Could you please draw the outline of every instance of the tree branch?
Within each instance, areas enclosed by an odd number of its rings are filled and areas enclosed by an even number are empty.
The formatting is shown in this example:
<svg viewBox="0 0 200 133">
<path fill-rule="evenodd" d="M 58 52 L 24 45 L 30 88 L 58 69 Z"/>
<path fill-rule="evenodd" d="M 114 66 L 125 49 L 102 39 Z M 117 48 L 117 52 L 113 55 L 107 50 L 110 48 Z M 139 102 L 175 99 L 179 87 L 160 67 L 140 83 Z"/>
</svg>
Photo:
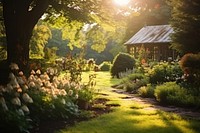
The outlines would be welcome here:
<svg viewBox="0 0 200 133">
<path fill-rule="evenodd" d="M 49 4 L 49 0 L 36 0 L 34 4 L 35 4 L 35 5 L 31 11 L 30 10 L 29 15 L 31 23 L 33 23 L 35 25 L 41 17 L 45 12 L 47 9 Z"/>
</svg>

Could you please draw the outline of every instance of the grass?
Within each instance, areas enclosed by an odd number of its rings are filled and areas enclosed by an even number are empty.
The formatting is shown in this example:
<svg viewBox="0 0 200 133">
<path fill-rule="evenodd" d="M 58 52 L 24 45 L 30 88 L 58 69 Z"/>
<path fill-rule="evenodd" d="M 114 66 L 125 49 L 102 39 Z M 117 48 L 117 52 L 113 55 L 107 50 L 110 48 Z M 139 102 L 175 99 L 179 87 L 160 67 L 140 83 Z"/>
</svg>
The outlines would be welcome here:
<svg viewBox="0 0 200 133">
<path fill-rule="evenodd" d="M 107 114 L 101 115 L 101 116 L 91 120 L 78 123 L 74 126 L 70 128 L 57 131 L 57 133 L 200 133 L 200 121 L 185 119 L 181 118 L 180 116 L 173 113 L 169 113 L 157 110 L 147 110 L 146 108 L 151 105 L 146 104 L 142 104 L 131 100 L 123 99 L 121 98 L 127 96 L 124 94 L 120 94 L 113 92 L 113 88 L 108 87 L 114 84 L 119 83 L 119 79 L 111 79 L 109 73 L 103 72 L 98 72 L 96 82 L 97 80 L 97 87 L 101 93 L 108 95 L 99 95 L 99 96 L 110 100 L 107 104 L 119 104 L 119 107 L 115 107 L 113 112 Z M 86 75 L 90 73 L 85 73 L 84 75 Z"/>
</svg>

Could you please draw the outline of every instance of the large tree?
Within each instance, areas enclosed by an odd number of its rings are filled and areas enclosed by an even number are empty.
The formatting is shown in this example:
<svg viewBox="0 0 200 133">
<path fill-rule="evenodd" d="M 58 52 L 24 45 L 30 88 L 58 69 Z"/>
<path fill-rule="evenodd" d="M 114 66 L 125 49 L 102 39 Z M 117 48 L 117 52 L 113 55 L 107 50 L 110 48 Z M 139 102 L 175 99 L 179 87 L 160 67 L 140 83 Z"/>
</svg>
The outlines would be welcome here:
<svg viewBox="0 0 200 133">
<path fill-rule="evenodd" d="M 0 6 L 3 7 L 3 19 L 5 27 L 6 34 L 7 54 L 7 58 L 6 62 L 0 62 L 0 74 L 1 72 L 0 80 L 0 84 L 8 82 L 8 76 L 9 72 L 8 65 L 11 63 L 17 63 L 22 71 L 28 72 L 29 58 L 29 45 L 33 30 L 39 19 L 44 15 L 47 20 L 52 21 L 61 16 L 63 16 L 71 20 L 75 19 L 79 21 L 89 21 L 91 13 L 96 14 L 96 11 L 101 11 L 97 9 L 102 7 L 100 6 L 104 4 L 105 0 L 0 0 Z"/>
<path fill-rule="evenodd" d="M 69 18 L 70 19 L 76 19 L 84 21 L 87 20 L 91 12 L 95 13 L 97 10 L 97 6 L 95 5 L 101 5 L 98 3 L 102 1 L 96 0 L 2 0 L 3 10 L 3 15 L 6 33 L 7 47 L 7 60 L 8 64 L 12 62 L 17 63 L 22 69 L 26 69 L 28 65 L 29 55 L 29 44 L 34 26 L 35 26 L 40 18 L 45 14 L 46 19 L 47 18 L 54 19 L 59 16 L 64 16 Z"/>
<path fill-rule="evenodd" d="M 174 30 L 174 34 L 172 36 L 173 42 L 172 47 L 179 51 L 181 54 L 192 53 L 196 53 L 200 52 L 200 1 L 198 0 L 168 0 L 172 8 L 172 17 L 171 24 Z"/>
</svg>

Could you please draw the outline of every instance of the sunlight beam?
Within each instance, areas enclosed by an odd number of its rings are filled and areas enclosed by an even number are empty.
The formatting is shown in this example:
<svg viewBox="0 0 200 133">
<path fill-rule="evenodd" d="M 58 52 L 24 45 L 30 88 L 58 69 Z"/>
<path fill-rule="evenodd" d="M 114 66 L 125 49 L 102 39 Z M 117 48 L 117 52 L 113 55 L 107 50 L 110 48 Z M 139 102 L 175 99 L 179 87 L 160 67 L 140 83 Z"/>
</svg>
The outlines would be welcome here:
<svg viewBox="0 0 200 133">
<path fill-rule="evenodd" d="M 127 5 L 130 1 L 131 0 L 113 0 L 116 5 L 123 6 Z"/>
</svg>

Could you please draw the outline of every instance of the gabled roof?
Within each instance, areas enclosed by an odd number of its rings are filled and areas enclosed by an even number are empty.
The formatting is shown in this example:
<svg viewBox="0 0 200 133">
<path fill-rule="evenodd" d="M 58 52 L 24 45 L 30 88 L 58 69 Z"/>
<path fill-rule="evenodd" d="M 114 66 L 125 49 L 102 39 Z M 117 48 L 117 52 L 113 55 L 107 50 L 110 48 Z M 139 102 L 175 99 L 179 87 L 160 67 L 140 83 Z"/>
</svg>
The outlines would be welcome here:
<svg viewBox="0 0 200 133">
<path fill-rule="evenodd" d="M 125 43 L 126 45 L 137 44 L 154 43 L 167 43 L 171 42 L 170 34 L 173 33 L 173 30 L 171 26 L 169 25 L 158 25 L 154 26 L 146 26 L 144 27 L 140 30 L 131 38 Z"/>
</svg>

